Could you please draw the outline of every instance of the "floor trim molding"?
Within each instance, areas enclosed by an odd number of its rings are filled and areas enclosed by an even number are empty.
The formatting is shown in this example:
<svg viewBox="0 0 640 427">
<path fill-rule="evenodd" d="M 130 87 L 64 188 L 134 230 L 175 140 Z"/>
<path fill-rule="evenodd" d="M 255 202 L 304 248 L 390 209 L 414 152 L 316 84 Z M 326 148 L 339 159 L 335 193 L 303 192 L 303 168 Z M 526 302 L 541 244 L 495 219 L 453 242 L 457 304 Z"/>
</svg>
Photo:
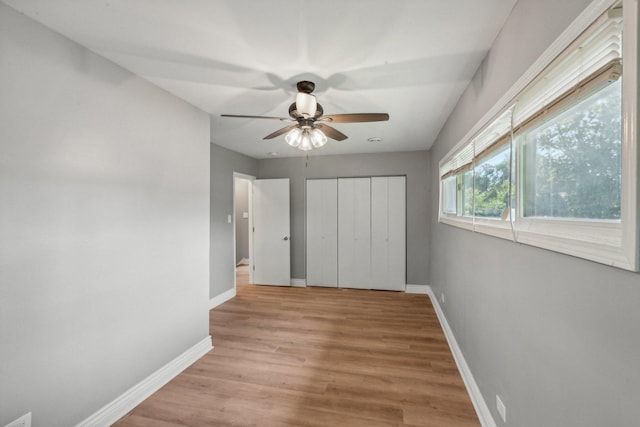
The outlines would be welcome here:
<svg viewBox="0 0 640 427">
<path fill-rule="evenodd" d="M 429 285 L 424 285 L 406 284 L 405 291 L 405 293 L 418 294 L 429 294 L 429 289 L 430 289 Z"/>
<path fill-rule="evenodd" d="M 209 310 L 210 310 L 235 297 L 236 295 L 236 289 L 232 288 L 210 299 L 209 304 Z"/>
<path fill-rule="evenodd" d="M 306 287 L 306 279 L 296 278 L 292 278 L 291 281 L 291 286 L 296 287 Z"/>
<path fill-rule="evenodd" d="M 103 407 L 85 420 L 79 423 L 76 427 L 108 427 L 117 421 L 139 404 L 171 380 L 196 361 L 207 353 L 213 348 L 211 336 L 208 336 L 159 369 L 143 380 L 126 391 L 121 395 Z"/>
<path fill-rule="evenodd" d="M 443 312 L 438 302 L 438 299 L 430 286 L 426 285 L 428 294 L 444 332 L 455 361 L 466 387 L 468 393 L 478 416 L 480 422 L 483 427 L 496 427 L 496 424 L 468 365 Z"/>
</svg>

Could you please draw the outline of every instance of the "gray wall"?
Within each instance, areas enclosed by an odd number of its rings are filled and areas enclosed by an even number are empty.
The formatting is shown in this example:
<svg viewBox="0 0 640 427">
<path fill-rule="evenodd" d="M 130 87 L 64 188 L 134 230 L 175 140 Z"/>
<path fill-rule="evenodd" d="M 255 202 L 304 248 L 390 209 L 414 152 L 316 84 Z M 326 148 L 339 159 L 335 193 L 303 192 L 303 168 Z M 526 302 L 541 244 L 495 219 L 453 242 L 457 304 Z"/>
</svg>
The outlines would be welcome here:
<svg viewBox="0 0 640 427">
<path fill-rule="evenodd" d="M 0 426 L 32 410 L 34 426 L 73 426 L 179 355 L 208 336 L 209 124 L 208 115 L 0 3 Z"/>
<path fill-rule="evenodd" d="M 243 217 L 244 211 L 248 213 L 249 205 L 249 196 L 248 192 L 249 186 L 249 181 L 244 179 L 236 178 L 235 181 L 235 208 L 236 242 L 236 264 L 244 258 L 249 259 L 249 219 Z"/>
<path fill-rule="evenodd" d="M 233 224 L 228 223 L 227 216 L 233 214 L 233 172 L 256 176 L 258 160 L 248 157 L 211 143 L 211 155 L 210 159 L 211 171 L 210 242 L 210 299 L 226 291 L 233 289 L 235 273 L 235 257 L 233 251 L 233 239 L 234 233 Z"/>
<path fill-rule="evenodd" d="M 499 393 L 507 407 L 507 424 L 514 426 L 636 426 L 640 417 L 640 327 L 640 275 L 591 262 L 483 235 L 437 223 L 438 189 L 438 162 L 508 89 L 563 30 L 588 4 L 589 0 L 519 0 L 487 58 L 462 97 L 431 150 L 431 284 L 439 297 L 442 292 L 447 297 L 443 308 L 466 358 L 498 425 L 503 425 L 495 408 L 495 396 Z"/>
<path fill-rule="evenodd" d="M 310 156 L 307 162 L 305 158 L 264 159 L 259 162 L 258 178 L 289 178 L 291 187 L 291 261 L 293 278 L 305 278 L 305 183 L 307 178 L 391 175 L 407 175 L 407 284 L 428 284 L 429 273 L 428 269 L 429 257 L 428 247 L 429 235 L 427 216 L 429 209 L 429 187 L 427 183 L 430 169 L 429 154 L 426 150 L 417 152 L 407 152 L 330 156 Z"/>
</svg>

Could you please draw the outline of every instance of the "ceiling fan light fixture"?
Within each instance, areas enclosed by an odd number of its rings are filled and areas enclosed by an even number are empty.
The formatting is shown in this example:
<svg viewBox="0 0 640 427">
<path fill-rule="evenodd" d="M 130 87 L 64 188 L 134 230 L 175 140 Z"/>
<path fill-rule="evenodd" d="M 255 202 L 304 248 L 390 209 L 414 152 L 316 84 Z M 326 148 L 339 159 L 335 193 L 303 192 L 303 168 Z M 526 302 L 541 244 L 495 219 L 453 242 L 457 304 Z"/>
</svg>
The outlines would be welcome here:
<svg viewBox="0 0 640 427">
<path fill-rule="evenodd" d="M 325 134 L 319 129 L 315 129 L 311 130 L 311 141 L 313 145 L 315 148 L 319 148 L 323 146 L 327 143 L 327 138 Z"/>
<path fill-rule="evenodd" d="M 354 113 L 334 114 L 325 116 L 322 105 L 317 102 L 315 96 L 311 94 L 315 88 L 315 84 L 310 81 L 299 81 L 296 85 L 298 91 L 295 102 L 289 104 L 289 118 L 282 117 L 266 116 L 221 114 L 221 117 L 230 117 L 246 119 L 267 119 L 288 122 L 288 125 L 277 130 L 264 137 L 263 140 L 269 140 L 284 135 L 288 145 L 306 151 L 326 145 L 329 138 L 338 141 L 346 140 L 347 136 L 328 124 L 374 122 L 389 121 L 389 113 Z M 373 137 L 368 140 L 374 142 L 380 141 L 381 138 Z"/>
<path fill-rule="evenodd" d="M 297 147 L 300 145 L 302 133 L 301 129 L 297 128 L 292 128 L 285 136 L 285 140 L 287 144 L 293 147 Z"/>
<path fill-rule="evenodd" d="M 313 147 L 311 140 L 311 137 L 308 130 L 305 130 L 302 134 L 298 148 L 303 151 L 307 151 L 312 149 Z"/>
<path fill-rule="evenodd" d="M 296 96 L 296 109 L 300 115 L 301 115 L 305 118 L 310 118 L 315 116 L 317 109 L 317 102 L 315 96 L 303 92 L 299 92 Z"/>
</svg>

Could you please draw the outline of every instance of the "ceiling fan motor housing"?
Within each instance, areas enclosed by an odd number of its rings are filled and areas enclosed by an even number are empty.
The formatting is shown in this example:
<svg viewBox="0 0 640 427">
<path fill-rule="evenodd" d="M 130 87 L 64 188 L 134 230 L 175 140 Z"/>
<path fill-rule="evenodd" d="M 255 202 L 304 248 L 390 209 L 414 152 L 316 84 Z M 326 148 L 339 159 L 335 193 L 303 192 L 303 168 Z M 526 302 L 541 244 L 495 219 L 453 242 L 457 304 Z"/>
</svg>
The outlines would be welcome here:
<svg viewBox="0 0 640 427">
<path fill-rule="evenodd" d="M 310 94 L 314 91 L 315 87 L 315 83 L 308 81 L 301 81 L 297 83 L 297 88 L 299 92 Z"/>
</svg>

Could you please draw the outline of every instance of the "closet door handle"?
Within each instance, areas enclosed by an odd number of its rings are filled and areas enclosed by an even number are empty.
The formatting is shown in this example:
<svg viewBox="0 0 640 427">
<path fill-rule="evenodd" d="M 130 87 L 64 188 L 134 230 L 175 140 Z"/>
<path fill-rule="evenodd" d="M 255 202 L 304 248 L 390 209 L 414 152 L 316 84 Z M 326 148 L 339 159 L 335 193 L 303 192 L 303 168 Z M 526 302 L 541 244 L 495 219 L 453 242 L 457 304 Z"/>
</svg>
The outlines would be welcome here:
<svg viewBox="0 0 640 427">
<path fill-rule="evenodd" d="M 285 236 L 283 239 L 283 240 L 288 241 L 289 240 L 288 236 Z"/>
</svg>

